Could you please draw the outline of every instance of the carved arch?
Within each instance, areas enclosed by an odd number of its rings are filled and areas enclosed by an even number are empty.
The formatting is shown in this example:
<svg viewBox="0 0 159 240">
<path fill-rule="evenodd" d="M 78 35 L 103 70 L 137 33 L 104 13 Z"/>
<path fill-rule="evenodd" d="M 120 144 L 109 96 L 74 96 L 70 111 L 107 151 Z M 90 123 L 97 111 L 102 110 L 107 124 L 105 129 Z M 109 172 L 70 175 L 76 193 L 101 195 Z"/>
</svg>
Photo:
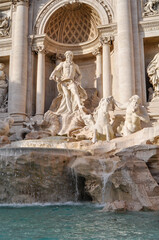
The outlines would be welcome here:
<svg viewBox="0 0 159 240">
<path fill-rule="evenodd" d="M 68 0 L 62 0 L 64 1 L 58 0 L 50 0 L 42 9 L 39 13 L 36 19 L 34 30 L 34 34 L 36 35 L 40 35 L 44 34 L 45 28 L 48 21 L 54 12 L 65 5 L 66 4 L 68 4 Z M 99 15 L 101 20 L 101 24 L 103 25 L 111 23 L 113 21 L 113 17 L 114 17 L 113 11 L 109 3 L 105 0 L 79 0 L 76 2 L 83 3 L 84 3 L 91 6 L 93 8 L 95 8 Z"/>
</svg>

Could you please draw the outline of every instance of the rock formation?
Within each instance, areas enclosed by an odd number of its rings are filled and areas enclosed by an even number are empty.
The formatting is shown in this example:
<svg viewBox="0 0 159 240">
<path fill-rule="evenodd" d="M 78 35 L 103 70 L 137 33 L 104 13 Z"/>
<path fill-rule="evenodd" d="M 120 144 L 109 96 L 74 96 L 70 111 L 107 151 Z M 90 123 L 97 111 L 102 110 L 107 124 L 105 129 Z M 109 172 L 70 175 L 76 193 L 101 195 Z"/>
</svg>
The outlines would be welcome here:
<svg viewBox="0 0 159 240">
<path fill-rule="evenodd" d="M 35 149 L 31 148 L 24 148 L 20 149 L 16 148 L 12 148 L 8 149 L 0 149 L 0 181 L 1 185 L 0 190 L 0 203 L 33 203 L 38 202 L 42 203 L 55 202 L 59 202 L 76 201 L 76 184 L 73 171 L 72 173 L 68 167 L 68 164 L 78 156 L 87 155 L 90 153 L 80 151 L 59 149 L 43 149 L 39 148 Z M 79 188 L 79 195 L 83 190 Z M 82 195 L 81 198 L 85 198 Z"/>
<path fill-rule="evenodd" d="M 155 165 L 159 163 L 159 158 L 153 156 L 157 156 L 159 149 L 157 146 L 153 146 L 141 145 L 142 146 L 132 147 L 124 150 L 118 153 L 114 156 L 111 156 L 104 159 L 93 156 L 82 158 L 77 158 L 72 165 L 77 174 L 85 178 L 86 190 L 91 196 L 94 202 L 102 203 L 102 202 L 106 203 L 105 211 L 110 211 L 127 210 L 131 211 L 148 210 L 159 210 L 159 187 L 158 182 L 154 179 L 153 175 L 157 175 L 151 170 L 152 166 L 152 158 L 156 161 Z M 158 179 L 158 174 L 155 178 Z"/>
</svg>

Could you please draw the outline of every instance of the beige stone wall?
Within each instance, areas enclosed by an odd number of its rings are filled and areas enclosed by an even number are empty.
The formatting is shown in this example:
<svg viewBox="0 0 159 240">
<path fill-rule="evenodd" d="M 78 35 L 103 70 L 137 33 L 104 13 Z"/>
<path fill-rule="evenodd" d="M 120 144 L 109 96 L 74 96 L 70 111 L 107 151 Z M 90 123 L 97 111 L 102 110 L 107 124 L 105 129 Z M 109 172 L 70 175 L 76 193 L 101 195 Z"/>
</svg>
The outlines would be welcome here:
<svg viewBox="0 0 159 240">
<path fill-rule="evenodd" d="M 79 66 L 82 76 L 82 86 L 85 88 L 94 88 L 95 76 L 95 58 L 93 57 L 89 59 L 80 59 L 75 61 Z"/>
<path fill-rule="evenodd" d="M 55 64 L 51 61 L 49 57 L 46 56 L 45 69 L 46 67 L 45 78 L 45 82 L 46 86 L 45 91 L 45 113 L 48 110 L 51 104 L 52 100 L 56 97 L 58 93 L 57 92 L 57 85 L 55 81 L 50 81 L 49 78 L 51 74 L 51 73 L 55 67 Z"/>
</svg>

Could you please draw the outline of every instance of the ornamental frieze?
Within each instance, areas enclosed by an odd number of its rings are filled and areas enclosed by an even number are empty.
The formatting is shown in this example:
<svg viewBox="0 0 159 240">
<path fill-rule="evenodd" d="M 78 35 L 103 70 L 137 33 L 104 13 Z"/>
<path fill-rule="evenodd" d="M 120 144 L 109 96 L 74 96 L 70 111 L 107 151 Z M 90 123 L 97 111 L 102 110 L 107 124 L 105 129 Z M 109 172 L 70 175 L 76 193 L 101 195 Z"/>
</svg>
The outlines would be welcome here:
<svg viewBox="0 0 159 240">
<path fill-rule="evenodd" d="M 147 0 L 143 5 L 143 16 L 151 16 L 159 14 L 159 0 Z"/>
</svg>

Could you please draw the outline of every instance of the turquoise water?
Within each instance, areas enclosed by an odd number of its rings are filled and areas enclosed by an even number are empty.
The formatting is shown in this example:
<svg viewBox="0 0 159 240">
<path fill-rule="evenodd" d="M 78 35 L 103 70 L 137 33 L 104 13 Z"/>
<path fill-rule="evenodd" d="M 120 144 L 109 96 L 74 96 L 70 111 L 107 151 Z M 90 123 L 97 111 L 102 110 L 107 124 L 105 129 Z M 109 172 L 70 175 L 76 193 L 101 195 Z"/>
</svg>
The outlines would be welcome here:
<svg viewBox="0 0 159 240">
<path fill-rule="evenodd" d="M 121 213 L 120 214 L 110 213 L 101 213 L 101 208 L 94 205 L 75 205 L 67 204 L 69 205 L 39 206 L 32 206 L 24 207 L 2 206 L 0 208 L 0 239 L 7 240 L 21 240 L 25 239 L 30 240 L 101 240 L 126 240 L 124 239 L 133 240 L 159 240 L 159 212 Z"/>
</svg>

